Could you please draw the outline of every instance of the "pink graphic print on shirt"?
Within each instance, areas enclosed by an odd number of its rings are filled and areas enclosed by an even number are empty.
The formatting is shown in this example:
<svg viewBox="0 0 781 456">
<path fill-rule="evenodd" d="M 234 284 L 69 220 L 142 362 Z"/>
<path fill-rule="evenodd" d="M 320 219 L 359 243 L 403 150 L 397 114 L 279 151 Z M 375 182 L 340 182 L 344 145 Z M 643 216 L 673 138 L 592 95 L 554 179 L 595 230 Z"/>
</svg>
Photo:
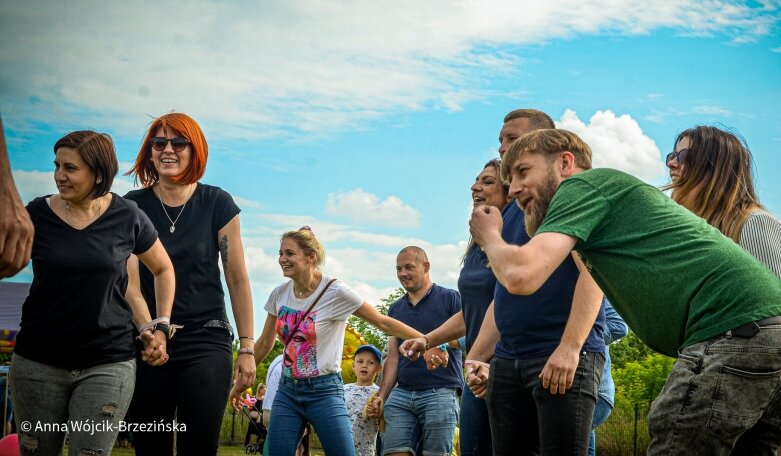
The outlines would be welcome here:
<svg viewBox="0 0 781 456">
<path fill-rule="evenodd" d="M 279 311 L 276 326 L 277 333 L 286 344 L 284 351 L 284 362 L 285 374 L 294 378 L 304 378 L 318 376 L 317 359 L 316 355 L 317 339 L 315 324 L 318 312 L 310 312 L 303 322 L 299 322 L 304 311 L 298 311 L 282 305 Z M 296 330 L 290 335 L 291 329 Z"/>
</svg>

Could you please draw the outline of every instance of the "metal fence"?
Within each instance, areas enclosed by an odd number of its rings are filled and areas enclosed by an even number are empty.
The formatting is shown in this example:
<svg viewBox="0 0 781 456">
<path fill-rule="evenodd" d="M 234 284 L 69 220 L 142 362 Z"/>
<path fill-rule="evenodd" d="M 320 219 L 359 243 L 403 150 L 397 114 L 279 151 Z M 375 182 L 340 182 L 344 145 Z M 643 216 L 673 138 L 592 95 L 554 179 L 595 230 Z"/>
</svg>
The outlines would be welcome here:
<svg viewBox="0 0 781 456">
<path fill-rule="evenodd" d="M 637 456 L 645 454 L 649 443 L 646 416 L 648 412 L 648 404 L 630 403 L 622 403 L 618 402 L 608 420 L 596 429 L 597 452 L 598 456 Z M 221 445 L 243 445 L 248 425 L 248 419 L 244 413 L 234 411 L 229 405 L 226 409 L 221 430 L 220 441 Z M 313 431 L 310 442 L 310 448 L 321 448 L 321 444 Z"/>
</svg>

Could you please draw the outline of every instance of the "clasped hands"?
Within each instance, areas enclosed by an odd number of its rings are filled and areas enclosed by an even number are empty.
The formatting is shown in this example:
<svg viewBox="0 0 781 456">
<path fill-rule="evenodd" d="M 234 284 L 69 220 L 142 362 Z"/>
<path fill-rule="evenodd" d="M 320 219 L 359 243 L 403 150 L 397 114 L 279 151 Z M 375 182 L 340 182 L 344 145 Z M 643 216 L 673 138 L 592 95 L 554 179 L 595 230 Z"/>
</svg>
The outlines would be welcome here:
<svg viewBox="0 0 781 456">
<path fill-rule="evenodd" d="M 169 357 L 166 350 L 167 344 L 166 338 L 162 331 L 153 331 L 145 330 L 137 337 L 143 342 L 142 360 L 152 366 L 160 366 L 164 364 L 168 361 Z"/>
<path fill-rule="evenodd" d="M 405 340 L 399 347 L 400 354 L 405 357 L 413 361 L 418 359 L 422 354 L 429 371 L 441 367 L 447 367 L 449 359 L 449 355 L 447 350 L 442 350 L 437 347 L 430 348 L 426 351 L 427 341 L 425 337 L 416 338 Z"/>
</svg>

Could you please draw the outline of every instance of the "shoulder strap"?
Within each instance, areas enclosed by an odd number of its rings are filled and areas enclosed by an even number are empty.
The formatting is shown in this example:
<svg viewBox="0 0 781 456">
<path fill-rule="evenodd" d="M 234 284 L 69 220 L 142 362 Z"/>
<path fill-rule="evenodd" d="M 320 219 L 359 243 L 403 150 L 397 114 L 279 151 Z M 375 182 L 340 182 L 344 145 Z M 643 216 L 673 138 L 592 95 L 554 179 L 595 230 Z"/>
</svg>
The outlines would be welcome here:
<svg viewBox="0 0 781 456">
<path fill-rule="evenodd" d="M 305 318 L 311 311 L 317 303 L 321 299 L 325 292 L 330 286 L 333 283 L 338 279 L 334 278 L 333 277 L 326 285 L 316 298 L 308 307 L 304 313 L 301 319 L 302 322 Z"/>
<path fill-rule="evenodd" d="M 290 340 L 289 338 L 297 329 L 301 322 L 303 322 L 314 307 L 317 304 L 331 284 L 335 282 L 338 279 L 332 278 L 326 285 L 316 298 L 307 308 L 301 316 L 298 324 L 291 328 L 290 327 L 288 339 L 281 340 L 286 347 Z"/>
</svg>

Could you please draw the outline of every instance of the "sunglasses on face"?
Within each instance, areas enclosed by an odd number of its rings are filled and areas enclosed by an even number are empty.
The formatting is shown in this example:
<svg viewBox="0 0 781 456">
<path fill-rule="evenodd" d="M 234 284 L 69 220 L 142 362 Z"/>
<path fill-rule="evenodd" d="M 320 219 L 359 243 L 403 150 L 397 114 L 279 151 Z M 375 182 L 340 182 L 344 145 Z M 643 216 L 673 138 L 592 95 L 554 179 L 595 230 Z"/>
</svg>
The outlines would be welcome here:
<svg viewBox="0 0 781 456">
<path fill-rule="evenodd" d="M 668 163 L 673 159 L 677 159 L 677 160 L 679 164 L 684 162 L 689 150 L 688 148 L 684 148 L 686 149 L 682 149 L 679 151 L 674 151 L 667 154 L 666 158 L 666 162 Z"/>
<path fill-rule="evenodd" d="M 187 139 L 181 137 L 171 138 L 159 137 L 155 137 L 150 139 L 151 146 L 158 151 L 163 151 L 166 147 L 167 143 L 170 142 L 173 150 L 177 152 L 180 152 L 186 148 L 190 143 Z"/>
</svg>

